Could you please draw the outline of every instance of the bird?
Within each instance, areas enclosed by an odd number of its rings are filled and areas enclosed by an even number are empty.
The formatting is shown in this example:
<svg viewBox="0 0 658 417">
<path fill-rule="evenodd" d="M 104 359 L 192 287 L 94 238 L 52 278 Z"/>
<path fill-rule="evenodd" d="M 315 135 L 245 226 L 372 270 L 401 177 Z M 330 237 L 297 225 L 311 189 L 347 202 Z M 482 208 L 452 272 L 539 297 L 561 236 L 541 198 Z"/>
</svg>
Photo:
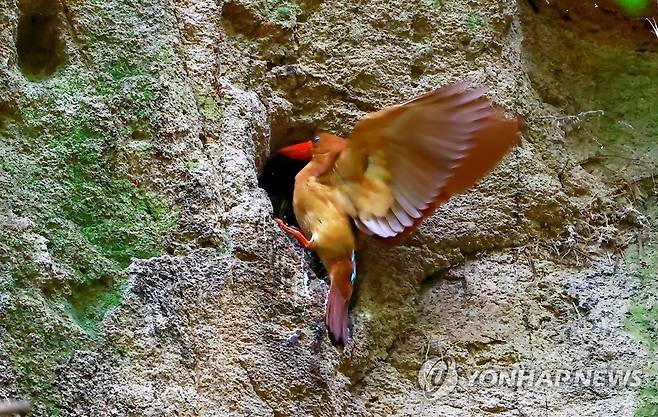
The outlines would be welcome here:
<svg viewBox="0 0 658 417">
<path fill-rule="evenodd" d="M 519 119 L 507 116 L 486 97 L 487 90 L 482 87 L 472 87 L 464 80 L 435 89 L 406 102 L 369 113 L 356 122 L 347 140 L 329 132 L 318 132 L 311 140 L 283 147 L 277 152 L 293 160 L 309 161 L 295 177 L 293 196 L 293 210 L 300 229 L 288 225 L 280 218 L 275 219 L 279 226 L 298 240 L 303 247 L 316 252 L 328 273 L 330 282 L 326 305 L 325 322 L 331 341 L 335 344 L 347 346 L 349 336 L 348 311 L 354 281 L 357 275 L 355 253 L 358 238 L 365 234 L 390 243 L 399 243 L 452 196 L 467 190 L 496 165 L 519 140 Z"/>
</svg>

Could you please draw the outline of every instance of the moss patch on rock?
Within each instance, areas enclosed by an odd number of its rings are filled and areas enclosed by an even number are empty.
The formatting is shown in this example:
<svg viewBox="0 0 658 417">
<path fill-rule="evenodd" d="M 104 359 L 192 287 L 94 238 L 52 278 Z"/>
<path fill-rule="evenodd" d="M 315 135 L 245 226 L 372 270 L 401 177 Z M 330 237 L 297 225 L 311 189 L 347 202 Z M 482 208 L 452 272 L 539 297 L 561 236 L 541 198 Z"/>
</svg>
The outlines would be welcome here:
<svg viewBox="0 0 658 417">
<path fill-rule="evenodd" d="M 585 63 L 589 70 L 580 82 L 581 90 L 578 102 L 581 110 L 603 110 L 604 114 L 600 119 L 591 124 L 592 132 L 602 146 L 600 153 L 604 158 L 607 166 L 613 170 L 627 169 L 636 167 L 648 174 L 654 173 L 658 159 L 658 147 L 655 143 L 655 139 L 658 135 L 658 120 L 655 116 L 658 109 L 658 61 L 654 54 L 624 50 L 617 48 L 583 44 L 582 48 L 592 51 Z"/>
<path fill-rule="evenodd" d="M 75 352 L 88 349 L 100 342 L 100 325 L 107 313 L 122 302 L 127 276 L 125 270 L 133 258 L 152 258 L 164 253 L 162 239 L 177 223 L 179 211 L 171 198 L 157 190 L 138 187 L 139 175 L 127 161 L 125 144 L 135 140 L 150 141 L 160 106 L 157 102 L 167 90 L 158 82 L 174 53 L 155 38 L 144 44 L 133 41 L 140 36 L 102 32 L 103 25 L 81 26 L 77 35 L 87 44 L 81 50 L 70 52 L 67 65 L 48 78 L 37 83 L 26 79 L 17 100 L 15 116 L 4 120 L 0 128 L 0 259 L 0 288 L 7 298 L 0 319 L 4 348 L 17 374 L 17 384 L 22 394 L 29 396 L 48 415 L 58 415 L 59 392 L 56 377 L 57 371 Z M 130 10 L 121 2 L 115 2 L 117 7 L 107 6 L 90 17 L 126 22 L 125 28 L 138 27 L 140 7 Z M 153 153 L 148 153 L 139 164 L 145 171 L 152 163 Z M 107 54 L 107 36 L 114 38 L 113 54 Z M 72 7 L 96 7 L 90 2 L 70 5 Z"/>
<path fill-rule="evenodd" d="M 553 5 L 528 8 L 525 42 L 530 59 L 531 75 L 536 88 L 546 101 L 560 109 L 566 115 L 554 117 L 565 133 L 564 142 L 570 153 L 570 159 L 611 186 L 615 198 L 627 205 L 632 204 L 650 219 L 650 231 L 639 231 L 640 241 L 625 250 L 625 261 L 637 277 L 639 289 L 626 318 L 626 329 L 655 356 L 658 352 L 658 306 L 653 296 L 658 288 L 658 246 L 658 218 L 655 199 L 656 189 L 653 179 L 658 172 L 658 146 L 655 139 L 658 135 L 658 51 L 655 47 L 655 37 L 638 22 L 630 19 L 616 9 L 603 4 L 600 11 L 582 4 L 565 11 L 564 3 L 557 2 Z M 644 371 L 643 385 L 639 393 L 641 404 L 635 414 L 640 417 L 658 414 L 658 363 L 648 363 Z M 616 2 L 624 5 L 628 12 L 637 13 L 646 5 L 641 2 Z"/>
<path fill-rule="evenodd" d="M 642 403 L 636 411 L 636 417 L 648 417 L 656 415 L 658 411 L 658 363 L 656 359 L 658 355 L 658 304 L 654 296 L 658 290 L 658 240 L 658 207 L 654 196 L 649 202 L 647 211 L 651 225 L 650 235 L 646 243 L 632 246 L 626 252 L 626 260 L 636 274 L 641 288 L 640 294 L 633 303 L 629 310 L 626 320 L 626 327 L 631 334 L 642 343 L 653 356 L 653 362 L 649 362 L 643 371 L 643 385 L 639 393 Z"/>
<path fill-rule="evenodd" d="M 650 189 L 637 195 L 632 191 L 637 188 L 631 185 L 653 177 L 658 171 L 658 146 L 654 140 L 658 135 L 658 120 L 655 116 L 658 108 L 658 62 L 653 54 L 623 50 L 619 48 L 590 45 L 590 65 L 596 66 L 599 70 L 589 73 L 589 79 L 583 79 L 579 104 L 583 110 L 588 109 L 604 110 L 604 115 L 589 125 L 589 131 L 600 144 L 601 149 L 596 152 L 600 156 L 607 175 L 630 192 L 630 198 L 640 199 L 656 191 Z M 641 248 L 633 247 L 629 251 L 636 251 L 638 255 L 629 257 L 635 268 L 641 287 L 640 294 L 629 310 L 626 328 L 654 354 L 658 356 L 658 305 L 646 296 L 658 290 L 658 248 L 654 246 L 658 238 L 657 228 L 658 220 L 655 216 L 655 200 L 646 205 L 645 214 L 649 215 L 652 225 L 651 237 Z M 635 415 L 639 417 L 655 416 L 658 412 L 658 363 L 648 363 L 644 371 L 644 381 L 638 395 L 642 402 Z"/>
</svg>

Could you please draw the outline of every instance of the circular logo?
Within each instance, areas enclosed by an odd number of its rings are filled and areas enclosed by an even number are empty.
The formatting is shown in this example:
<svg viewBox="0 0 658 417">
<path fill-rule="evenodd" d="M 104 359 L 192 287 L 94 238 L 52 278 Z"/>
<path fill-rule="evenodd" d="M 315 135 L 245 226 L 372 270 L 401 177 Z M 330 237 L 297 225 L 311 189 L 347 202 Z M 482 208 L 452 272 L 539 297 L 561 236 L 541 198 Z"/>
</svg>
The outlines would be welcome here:
<svg viewBox="0 0 658 417">
<path fill-rule="evenodd" d="M 424 391 L 426 395 L 434 399 L 446 396 L 454 390 L 458 382 L 458 377 L 455 362 L 452 358 L 431 358 L 424 363 L 421 368 L 418 375 L 418 381 L 420 386 Z"/>
</svg>

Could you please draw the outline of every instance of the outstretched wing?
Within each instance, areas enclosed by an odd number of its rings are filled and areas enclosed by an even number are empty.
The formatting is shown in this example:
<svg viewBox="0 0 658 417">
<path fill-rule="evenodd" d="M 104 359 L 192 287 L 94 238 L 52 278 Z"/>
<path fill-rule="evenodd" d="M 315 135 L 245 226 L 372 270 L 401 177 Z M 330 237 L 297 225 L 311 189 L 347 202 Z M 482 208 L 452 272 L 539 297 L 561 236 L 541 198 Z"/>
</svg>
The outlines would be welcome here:
<svg viewBox="0 0 658 417">
<path fill-rule="evenodd" d="M 451 196 L 467 189 L 490 170 L 518 140 L 518 122 L 514 119 L 506 119 L 500 111 L 493 108 L 482 88 L 471 89 L 464 83 L 458 83 L 435 90 L 408 102 L 368 114 L 357 123 L 349 139 L 347 148 L 338 159 L 330 179 L 358 227 L 364 232 L 384 238 L 400 238 L 407 234 Z"/>
</svg>

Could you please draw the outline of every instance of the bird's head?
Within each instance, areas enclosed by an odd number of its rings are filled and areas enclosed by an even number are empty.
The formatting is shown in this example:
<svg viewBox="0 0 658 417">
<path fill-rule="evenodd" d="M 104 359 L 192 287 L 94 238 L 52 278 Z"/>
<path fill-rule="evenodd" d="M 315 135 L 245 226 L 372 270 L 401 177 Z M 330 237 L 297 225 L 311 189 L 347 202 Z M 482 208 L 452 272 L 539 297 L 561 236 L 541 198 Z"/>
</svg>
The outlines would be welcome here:
<svg viewBox="0 0 658 417">
<path fill-rule="evenodd" d="M 284 147 L 277 152 L 289 158 L 297 160 L 310 161 L 313 157 L 325 155 L 337 155 L 344 150 L 347 144 L 343 138 L 326 132 L 321 132 L 314 136 L 312 140 Z"/>
</svg>

